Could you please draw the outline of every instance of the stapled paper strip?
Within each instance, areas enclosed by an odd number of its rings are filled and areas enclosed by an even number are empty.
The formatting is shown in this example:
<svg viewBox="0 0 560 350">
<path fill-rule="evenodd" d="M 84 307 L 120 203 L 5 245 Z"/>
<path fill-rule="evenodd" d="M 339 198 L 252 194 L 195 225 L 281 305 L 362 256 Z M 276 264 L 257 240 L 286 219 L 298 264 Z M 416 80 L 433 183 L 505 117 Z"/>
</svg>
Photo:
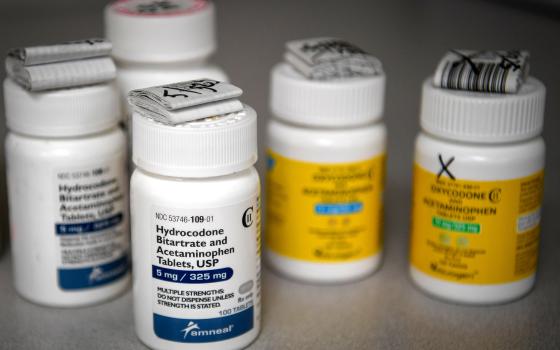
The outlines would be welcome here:
<svg viewBox="0 0 560 350">
<path fill-rule="evenodd" d="M 40 91 L 52 89 L 75 87 L 100 83 L 112 80 L 116 77 L 116 68 L 113 61 L 109 56 L 111 51 L 111 43 L 103 39 L 89 39 L 81 41 L 74 41 L 66 43 L 48 46 L 41 46 L 13 49 L 9 51 L 5 64 L 8 76 L 25 88 L 32 91 Z"/>
<path fill-rule="evenodd" d="M 315 38 L 288 42 L 286 46 L 285 60 L 303 75 L 310 79 L 325 80 L 363 76 L 373 76 L 382 74 L 382 66 L 380 61 L 353 44 L 347 42 L 336 38 Z"/>
<path fill-rule="evenodd" d="M 116 77 L 116 67 L 110 57 L 65 62 L 31 66 L 23 66 L 16 61 L 6 60 L 6 68 L 9 76 L 20 85 L 29 90 L 36 91 L 73 87 L 95 84 L 112 80 Z"/>
<path fill-rule="evenodd" d="M 23 48 L 18 48 L 12 49 L 8 52 L 8 56 L 20 61 L 26 66 L 74 60 L 104 56 L 109 56 L 111 52 L 112 47 L 111 43 L 104 39 L 86 39 L 88 40 L 66 42 L 61 44 L 46 46 L 39 46 Z"/>
<path fill-rule="evenodd" d="M 137 111 L 149 117 L 166 124 L 177 124 L 204 118 L 231 113 L 243 110 L 243 104 L 236 98 L 242 95 L 242 90 L 231 84 L 209 79 L 200 79 L 135 90 L 129 93 L 129 103 L 136 107 Z"/>
<path fill-rule="evenodd" d="M 445 54 L 439 63 L 434 76 L 434 85 L 442 88 L 494 93 L 516 93 L 527 78 L 529 71 L 529 52 L 521 50 L 497 51 L 451 50 Z"/>
</svg>

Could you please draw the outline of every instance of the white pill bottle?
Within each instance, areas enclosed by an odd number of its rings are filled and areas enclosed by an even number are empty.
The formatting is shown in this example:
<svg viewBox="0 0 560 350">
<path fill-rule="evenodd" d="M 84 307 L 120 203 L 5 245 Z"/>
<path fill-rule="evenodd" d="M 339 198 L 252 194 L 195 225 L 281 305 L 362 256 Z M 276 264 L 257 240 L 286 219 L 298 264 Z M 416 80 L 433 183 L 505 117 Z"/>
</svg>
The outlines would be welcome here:
<svg viewBox="0 0 560 350">
<path fill-rule="evenodd" d="M 124 291 L 129 283 L 128 188 L 126 170 L 126 138 L 119 126 L 121 112 L 116 87 L 112 84 L 101 84 L 83 87 L 42 92 L 29 92 L 7 78 L 4 82 L 4 95 L 8 133 L 5 144 L 12 256 L 16 291 L 26 299 L 39 304 L 58 307 L 75 307 L 97 303 L 113 297 Z"/>
<path fill-rule="evenodd" d="M 271 89 L 271 106 L 274 116 L 268 127 L 268 152 L 266 226 L 266 258 L 270 266 L 284 275 L 304 282 L 321 283 L 340 283 L 360 279 L 374 272 L 380 264 L 382 255 L 383 188 L 385 169 L 386 127 L 381 121 L 384 104 L 385 74 L 330 80 L 309 80 L 285 62 L 273 67 Z"/>
<path fill-rule="evenodd" d="M 243 111 L 176 125 L 163 124 L 133 112 L 133 160 L 136 166 L 131 182 L 131 204 L 134 278 L 133 282 L 135 326 L 138 337 L 150 348 L 184 350 L 197 349 L 240 349 L 251 343 L 258 335 L 260 328 L 260 256 L 259 177 L 253 165 L 257 158 L 256 112 L 246 105 Z"/>
<path fill-rule="evenodd" d="M 221 68 L 208 62 L 208 58 L 216 51 L 215 18 L 215 9 L 212 1 L 202 0 L 173 0 L 163 1 L 141 0 L 121 0 L 108 5 L 105 9 L 105 35 L 113 44 L 112 54 L 118 68 L 117 82 L 120 90 L 123 106 L 128 107 L 126 96 L 130 90 L 179 81 L 193 80 L 203 77 L 227 82 L 227 76 Z"/>
<path fill-rule="evenodd" d="M 496 94 L 444 89 L 433 86 L 431 78 L 424 82 L 420 121 L 422 130 L 416 141 L 411 236 L 411 259 L 410 272 L 413 280 L 421 289 L 434 296 L 452 302 L 475 304 L 490 304 L 507 302 L 525 295 L 534 286 L 538 255 L 540 212 L 542 198 L 545 157 L 545 144 L 540 134 L 543 127 L 545 96 L 545 86 L 539 81 L 530 77 L 515 94 Z"/>
</svg>

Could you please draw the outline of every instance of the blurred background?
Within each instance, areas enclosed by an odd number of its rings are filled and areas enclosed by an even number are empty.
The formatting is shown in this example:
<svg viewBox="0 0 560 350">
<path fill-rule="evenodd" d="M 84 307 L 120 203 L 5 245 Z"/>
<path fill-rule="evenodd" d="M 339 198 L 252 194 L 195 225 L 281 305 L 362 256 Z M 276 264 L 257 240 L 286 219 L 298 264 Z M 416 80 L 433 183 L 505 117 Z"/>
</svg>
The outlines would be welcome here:
<svg viewBox="0 0 560 350">
<path fill-rule="evenodd" d="M 269 70 L 281 60 L 286 40 L 320 36 L 335 36 L 353 42 L 381 60 L 388 78 L 387 82 L 385 119 L 389 132 L 384 265 L 378 273 L 363 281 L 345 286 L 323 287 L 300 285 L 264 271 L 264 297 L 263 332 L 251 349 L 450 348 L 560 348 L 560 255 L 556 252 L 560 244 L 560 223 L 555 217 L 560 210 L 560 67 L 560 1 L 395 0 L 389 1 L 354 0 L 310 0 L 300 1 L 216 0 L 219 48 L 212 61 L 224 68 L 233 83 L 244 89 L 243 100 L 255 108 L 259 115 L 260 171 L 263 176 L 264 128 L 270 115 L 268 106 Z M 450 48 L 481 49 L 528 49 L 531 53 L 531 74 L 544 82 L 547 88 L 547 100 L 544 137 L 548 147 L 540 263 L 536 288 L 528 297 L 511 304 L 486 308 L 449 305 L 429 298 L 414 288 L 408 278 L 408 232 L 413 144 L 417 132 L 421 82 L 433 72 L 440 57 Z M 9 249 L 3 249 L 0 260 L 0 349 L 132 349 L 143 348 L 133 333 L 130 293 L 107 304 L 80 310 L 52 310 L 29 304 L 16 296 L 11 283 Z M 103 8 L 106 2 L 97 0 L 2 0 L 0 7 L 0 53 L 11 47 L 53 43 L 76 39 L 103 36 Z M 4 160 L 0 157 L 0 224 L 7 237 Z M 5 134 L 2 108 L 0 130 Z"/>
</svg>

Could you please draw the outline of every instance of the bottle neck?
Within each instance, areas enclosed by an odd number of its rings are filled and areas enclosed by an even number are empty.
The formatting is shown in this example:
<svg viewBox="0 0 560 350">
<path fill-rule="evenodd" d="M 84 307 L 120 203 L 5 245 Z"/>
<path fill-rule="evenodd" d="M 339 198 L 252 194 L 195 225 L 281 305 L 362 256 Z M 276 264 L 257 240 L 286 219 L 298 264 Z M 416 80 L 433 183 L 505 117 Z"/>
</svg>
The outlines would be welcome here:
<svg viewBox="0 0 560 350">
<path fill-rule="evenodd" d="M 119 68 L 125 67 L 134 69 L 141 68 L 143 69 L 158 70 L 164 67 L 167 69 L 192 69 L 200 67 L 208 63 L 208 57 L 202 57 L 193 59 L 176 61 L 164 62 L 147 62 L 131 61 L 114 58 Z"/>
<path fill-rule="evenodd" d="M 344 132 L 348 130 L 352 130 L 370 127 L 383 126 L 383 119 L 378 119 L 371 121 L 367 121 L 363 123 L 348 125 L 333 125 L 315 124 L 302 122 L 298 122 L 276 116 L 271 119 L 283 125 L 295 128 L 311 130 L 332 131 L 337 131 Z"/>
<path fill-rule="evenodd" d="M 38 135 L 32 132 L 30 133 L 24 131 L 9 129 L 8 133 L 16 135 L 20 137 L 28 138 L 32 139 L 53 140 L 68 140 L 89 139 L 94 138 L 116 132 L 122 132 L 120 125 L 116 122 L 114 125 L 95 131 L 91 133 L 64 134 L 44 135 Z"/>
<path fill-rule="evenodd" d="M 215 176 L 173 176 L 155 173 L 155 172 L 142 168 L 141 166 L 135 165 L 134 171 L 136 171 L 144 175 L 161 179 L 173 181 L 220 181 L 224 179 L 239 178 L 239 177 L 250 176 L 254 171 L 256 174 L 256 169 L 251 165 L 250 167 L 237 171 L 230 173 L 214 175 Z"/>
<path fill-rule="evenodd" d="M 470 140 L 463 139 L 450 137 L 427 131 L 422 129 L 421 133 L 431 138 L 444 142 L 464 145 L 469 146 L 499 147 L 511 145 L 527 143 L 540 138 L 541 136 L 540 134 L 530 137 L 523 138 L 519 139 L 507 140 L 480 141 Z"/>
</svg>

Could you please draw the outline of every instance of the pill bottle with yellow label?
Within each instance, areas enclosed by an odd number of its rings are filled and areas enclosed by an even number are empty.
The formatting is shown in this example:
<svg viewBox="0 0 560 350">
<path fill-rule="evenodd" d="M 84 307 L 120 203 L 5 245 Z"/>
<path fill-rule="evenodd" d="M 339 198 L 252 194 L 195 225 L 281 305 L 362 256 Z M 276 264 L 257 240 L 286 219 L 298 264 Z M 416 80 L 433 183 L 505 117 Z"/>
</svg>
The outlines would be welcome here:
<svg viewBox="0 0 560 350">
<path fill-rule="evenodd" d="M 543 127 L 545 87 L 538 79 L 528 78 L 515 93 L 495 93 L 449 89 L 435 86 L 431 78 L 424 82 L 420 121 L 422 130 L 416 141 L 411 238 L 410 272 L 413 281 L 428 294 L 452 302 L 475 304 L 490 304 L 507 302 L 525 295 L 534 286 L 538 252 L 540 216 L 545 158 L 545 144 L 540 134 Z"/>
<path fill-rule="evenodd" d="M 303 75 L 288 63 L 280 63 L 272 69 L 271 106 L 274 116 L 268 127 L 268 143 L 266 208 L 266 258 L 270 267 L 289 278 L 312 283 L 340 283 L 360 279 L 374 272 L 381 262 L 382 250 L 382 205 L 386 140 L 386 127 L 381 121 L 384 104 L 385 75 L 379 71 L 374 74 L 338 78 L 313 79 Z M 336 41 L 325 42 L 324 47 L 344 46 Z"/>
</svg>

